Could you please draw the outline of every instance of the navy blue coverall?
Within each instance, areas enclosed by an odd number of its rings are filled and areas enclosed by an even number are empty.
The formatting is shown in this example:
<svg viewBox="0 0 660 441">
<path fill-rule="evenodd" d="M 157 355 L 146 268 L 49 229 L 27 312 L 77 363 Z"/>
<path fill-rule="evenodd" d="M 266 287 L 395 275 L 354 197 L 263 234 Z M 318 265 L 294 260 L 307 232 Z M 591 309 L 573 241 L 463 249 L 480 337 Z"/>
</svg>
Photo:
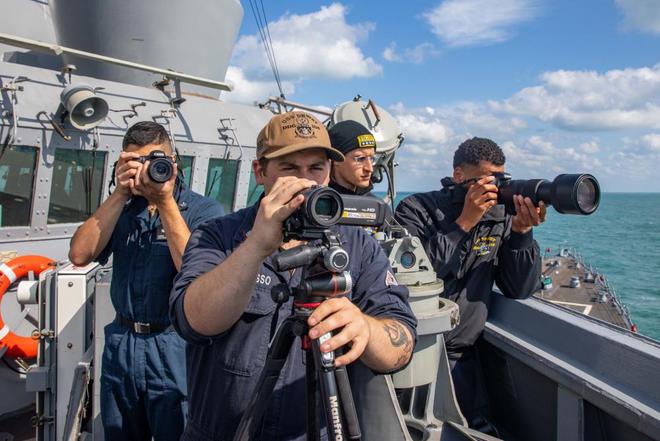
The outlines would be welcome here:
<svg viewBox="0 0 660 441">
<path fill-rule="evenodd" d="M 182 440 L 224 441 L 232 440 L 241 417 L 252 395 L 266 358 L 269 340 L 280 323 L 290 314 L 292 299 L 279 308 L 270 297 L 270 288 L 282 281 L 295 286 L 300 282 L 301 270 L 296 270 L 291 277 L 288 271 L 275 273 L 271 255 L 263 263 L 256 278 L 254 290 L 243 315 L 230 329 L 214 337 L 201 336 L 191 328 L 184 313 L 183 305 L 186 289 L 195 278 L 211 270 L 226 259 L 246 238 L 253 225 L 259 203 L 253 206 L 205 224 L 192 234 L 184 255 L 182 268 L 175 281 L 170 300 L 173 325 L 188 342 L 187 361 L 189 396 L 189 417 Z M 416 320 L 407 302 L 408 292 L 406 287 L 396 285 L 387 258 L 376 241 L 359 228 L 340 226 L 335 229 L 351 259 L 349 269 L 355 284 L 350 298 L 365 313 L 373 317 L 387 317 L 395 319 L 409 327 L 412 335 L 416 335 Z M 264 441 L 306 440 L 305 401 L 305 370 L 302 351 L 298 340 L 293 346 L 270 400 L 257 440 Z"/>
<path fill-rule="evenodd" d="M 455 222 L 462 212 L 467 190 L 459 185 L 437 191 L 414 194 L 404 199 L 396 208 L 395 219 L 410 232 L 421 240 L 439 278 L 443 279 L 445 289 L 442 295 L 459 304 L 460 324 L 445 336 L 455 389 L 460 406 L 469 423 L 479 416 L 480 398 L 477 391 L 479 364 L 473 346 L 484 329 L 491 300 L 494 281 L 506 297 L 524 299 L 540 288 L 541 260 L 540 251 L 531 231 L 524 234 L 519 234 L 511 230 L 512 216 L 505 213 L 504 205 L 496 205 L 490 209 L 470 232 L 464 232 Z"/>
<path fill-rule="evenodd" d="M 167 440 L 178 440 L 183 430 L 187 413 L 187 392 L 185 376 L 185 343 L 171 327 L 168 312 L 168 301 L 176 271 L 168 246 L 159 215 L 149 216 L 147 199 L 136 197 L 128 202 L 118 220 L 109 243 L 97 259 L 103 265 L 113 253 L 113 269 L 111 287 L 111 300 L 118 317 L 105 328 L 105 344 L 102 363 L 101 390 L 101 412 L 106 441 L 117 440 Z M 215 201 L 196 194 L 177 181 L 174 196 L 182 216 L 191 231 L 204 221 L 223 214 L 221 206 Z M 126 321 L 150 324 L 162 332 L 136 333 Z M 140 332 L 149 331 L 141 324 Z"/>
</svg>

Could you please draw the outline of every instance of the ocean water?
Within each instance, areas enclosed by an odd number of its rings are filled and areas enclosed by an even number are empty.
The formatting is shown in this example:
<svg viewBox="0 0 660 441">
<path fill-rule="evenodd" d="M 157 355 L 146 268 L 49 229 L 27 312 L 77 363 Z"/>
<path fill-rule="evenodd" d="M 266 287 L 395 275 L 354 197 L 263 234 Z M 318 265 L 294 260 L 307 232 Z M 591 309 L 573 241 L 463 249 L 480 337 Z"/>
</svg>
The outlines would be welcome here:
<svg viewBox="0 0 660 441">
<path fill-rule="evenodd" d="M 637 325 L 639 333 L 660 340 L 660 193 L 607 193 L 602 195 L 600 206 L 596 212 L 589 216 L 561 215 L 549 207 L 546 223 L 534 229 L 534 235 L 542 250 L 550 248 L 555 252 L 559 247 L 574 248 L 583 256 L 586 263 L 594 267 L 607 278 L 619 297 L 628 308 L 633 322 Z M 410 193 L 398 193 L 396 199 L 397 203 Z"/>
</svg>

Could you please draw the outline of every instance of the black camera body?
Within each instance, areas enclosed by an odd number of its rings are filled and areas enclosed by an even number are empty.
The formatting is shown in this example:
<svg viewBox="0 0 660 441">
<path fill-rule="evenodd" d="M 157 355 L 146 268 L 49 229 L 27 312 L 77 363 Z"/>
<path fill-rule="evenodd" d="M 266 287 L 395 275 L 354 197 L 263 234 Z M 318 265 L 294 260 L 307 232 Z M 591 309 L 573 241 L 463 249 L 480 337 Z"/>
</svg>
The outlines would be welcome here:
<svg viewBox="0 0 660 441">
<path fill-rule="evenodd" d="M 174 170 L 174 161 L 162 151 L 158 150 L 154 150 L 149 155 L 141 156 L 135 160 L 142 163 L 149 161 L 150 163 L 147 171 L 150 179 L 157 183 L 165 183 L 172 177 Z"/>
<path fill-rule="evenodd" d="M 313 186 L 300 193 L 306 198 L 300 208 L 284 221 L 283 225 L 284 241 L 293 239 L 310 240 L 322 238 L 324 233 L 328 231 L 329 227 L 336 224 L 366 227 L 379 228 L 384 225 L 387 211 L 385 202 L 376 198 L 367 196 L 342 195 L 330 187 Z"/>
<path fill-rule="evenodd" d="M 510 173 L 493 173 L 495 179 L 492 183 L 498 187 L 498 204 L 504 204 L 508 214 L 516 215 L 513 196 L 518 194 L 531 199 L 536 207 L 541 200 L 547 205 L 553 206 L 558 213 L 567 214 L 589 215 L 596 211 L 599 205 L 600 197 L 600 189 L 599 184 L 595 177 L 589 174 L 560 174 L 551 182 L 544 179 L 518 180 L 512 180 Z"/>
</svg>

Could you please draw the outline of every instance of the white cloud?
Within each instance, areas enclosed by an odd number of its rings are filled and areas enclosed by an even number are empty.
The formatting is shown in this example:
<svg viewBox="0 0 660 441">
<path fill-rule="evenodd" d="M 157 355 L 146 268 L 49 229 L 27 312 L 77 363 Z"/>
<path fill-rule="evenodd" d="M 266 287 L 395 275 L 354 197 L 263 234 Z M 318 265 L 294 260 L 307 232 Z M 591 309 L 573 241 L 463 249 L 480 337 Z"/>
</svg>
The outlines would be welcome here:
<svg viewBox="0 0 660 441">
<path fill-rule="evenodd" d="M 491 109 L 489 105 L 483 103 L 463 102 L 449 106 L 435 108 L 427 106 L 422 108 L 407 108 L 403 103 L 399 102 L 389 108 L 400 125 L 407 140 L 413 143 L 423 145 L 448 145 L 454 148 L 462 141 L 473 136 L 488 136 L 496 138 L 501 138 L 512 134 L 527 127 L 527 122 L 520 117 L 507 114 L 498 114 Z"/>
<path fill-rule="evenodd" d="M 234 85 L 234 90 L 231 92 L 224 92 L 220 95 L 222 99 L 229 102 L 252 104 L 256 101 L 264 101 L 270 96 L 278 96 L 279 92 L 276 84 L 274 80 L 267 81 L 251 80 L 247 78 L 243 70 L 239 67 L 233 66 L 229 66 L 226 75 L 226 81 Z M 283 87 L 285 94 L 291 94 L 295 91 L 295 87 L 293 83 L 285 81 Z"/>
<path fill-rule="evenodd" d="M 396 43 L 392 42 L 385 48 L 382 55 L 383 57 L 386 61 L 395 62 L 399 62 L 403 61 L 401 57 L 396 51 Z"/>
<path fill-rule="evenodd" d="M 451 173 L 453 152 L 461 142 L 474 136 L 491 138 L 501 146 L 507 158 L 507 170 L 516 178 L 552 178 L 560 173 L 592 172 L 600 181 L 605 191 L 660 191 L 660 181 L 655 178 L 660 157 L 660 64 L 650 67 L 620 69 L 601 72 L 566 71 L 547 72 L 540 76 L 538 85 L 525 88 L 502 101 L 460 102 L 438 107 L 409 108 L 401 101 L 387 108 L 399 122 L 406 136 L 406 143 L 396 158 L 399 162 L 398 181 L 404 189 L 427 190 L 439 187 L 439 178 Z"/>
<path fill-rule="evenodd" d="M 308 77 L 340 79 L 348 79 L 356 77 L 370 77 L 378 75 L 382 72 L 382 67 L 364 54 L 358 45 L 376 26 L 372 23 L 366 22 L 354 24 L 346 23 L 346 9 L 341 3 L 334 3 L 329 6 L 322 6 L 319 11 L 301 15 L 288 14 L 268 24 L 275 55 L 282 78 L 297 81 Z M 270 75 L 271 70 L 260 37 L 256 34 L 241 36 L 235 48 L 233 62 L 244 70 L 249 76 L 260 75 Z"/>
<path fill-rule="evenodd" d="M 581 171 L 590 171 L 602 165 L 598 158 L 583 149 L 570 146 L 558 146 L 550 140 L 538 135 L 534 135 L 527 137 L 517 136 L 515 141 L 510 140 L 502 143 L 501 146 L 507 158 L 507 168 L 513 175 L 528 178 L 551 178 L 560 173 L 573 173 Z"/>
<path fill-rule="evenodd" d="M 482 104 L 478 103 L 466 103 L 458 104 L 452 111 L 455 119 L 467 128 L 471 132 L 483 133 L 483 132 L 501 135 L 511 134 L 517 130 L 527 127 L 527 123 L 522 119 L 518 117 L 507 115 L 502 116 L 494 113 L 488 109 Z"/>
<path fill-rule="evenodd" d="M 539 12 L 538 0 L 446 0 L 424 15 L 433 33 L 449 46 L 457 47 L 461 46 L 484 45 L 502 42 L 512 38 L 513 34 L 512 27 L 519 23 L 532 20 Z"/>
<path fill-rule="evenodd" d="M 523 89 L 505 101 L 489 103 L 493 110 L 518 115 L 531 116 L 563 128 L 574 130 L 612 130 L 632 128 L 660 128 L 660 63 L 652 67 L 630 68 L 619 70 L 612 70 L 602 73 L 591 71 L 568 71 L 562 70 L 541 74 L 541 85 Z"/>
<path fill-rule="evenodd" d="M 437 118 L 430 118 L 426 115 L 407 113 L 401 113 L 395 116 L 407 140 L 413 143 L 427 143 L 442 144 L 446 143 L 451 135 L 451 131 L 447 125 Z"/>
<path fill-rule="evenodd" d="M 660 5 L 657 0 L 616 0 L 616 4 L 624 14 L 624 29 L 637 30 L 654 34 L 660 34 Z"/>
<path fill-rule="evenodd" d="M 645 146 L 648 151 L 654 152 L 660 154 L 660 132 L 655 134 L 650 134 L 644 135 L 641 139 L 641 143 Z"/>
<path fill-rule="evenodd" d="M 437 155 L 439 151 L 437 148 L 426 148 L 416 144 L 405 144 L 405 150 L 408 152 L 419 155 L 430 156 Z"/>
<path fill-rule="evenodd" d="M 395 62 L 409 62 L 415 64 L 420 64 L 430 57 L 438 56 L 440 53 L 432 43 L 425 42 L 411 48 L 407 48 L 399 53 L 396 48 L 396 43 L 392 42 L 384 50 L 382 56 L 386 61 Z"/>
<path fill-rule="evenodd" d="M 593 140 L 591 141 L 580 144 L 580 149 L 586 153 L 596 153 L 600 150 L 597 142 Z"/>
</svg>

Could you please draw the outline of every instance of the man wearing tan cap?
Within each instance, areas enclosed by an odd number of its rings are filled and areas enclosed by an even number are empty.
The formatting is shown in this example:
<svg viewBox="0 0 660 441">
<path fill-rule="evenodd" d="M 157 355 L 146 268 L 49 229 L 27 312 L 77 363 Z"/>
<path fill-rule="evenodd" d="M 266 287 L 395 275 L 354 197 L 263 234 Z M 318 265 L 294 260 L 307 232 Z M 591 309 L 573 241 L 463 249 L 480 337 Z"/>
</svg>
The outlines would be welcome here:
<svg viewBox="0 0 660 441">
<path fill-rule="evenodd" d="M 170 309 L 174 327 L 189 342 L 187 356 L 189 392 L 189 418 L 182 440 L 231 440 L 253 393 L 267 354 L 269 341 L 291 308 L 292 299 L 279 308 L 270 297 L 270 288 L 280 283 L 298 286 L 302 271 L 275 272 L 271 258 L 278 250 L 298 245 L 296 241 L 282 242 L 282 224 L 303 202 L 301 191 L 314 185 L 328 185 L 331 160 L 342 161 L 344 155 L 332 148 L 326 128 L 312 115 L 297 111 L 274 116 L 257 138 L 257 158 L 253 163 L 257 184 L 263 184 L 265 196 L 253 206 L 207 223 L 192 234 L 170 298 Z M 397 285 L 386 257 L 376 242 L 360 228 L 336 226 L 331 229 L 337 234 L 350 257 L 350 271 L 354 286 L 349 296 L 325 300 L 308 319 L 309 337 L 315 339 L 332 330 L 335 336 L 321 345 L 321 351 L 328 352 L 343 347 L 346 353 L 336 359 L 336 365 L 345 365 L 359 359 L 374 371 L 389 372 L 402 368 L 410 360 L 416 336 L 416 321 L 407 302 L 407 288 Z M 257 440 L 306 440 L 305 403 L 305 369 L 302 351 L 298 344 L 294 344 L 266 409 Z"/>
</svg>

